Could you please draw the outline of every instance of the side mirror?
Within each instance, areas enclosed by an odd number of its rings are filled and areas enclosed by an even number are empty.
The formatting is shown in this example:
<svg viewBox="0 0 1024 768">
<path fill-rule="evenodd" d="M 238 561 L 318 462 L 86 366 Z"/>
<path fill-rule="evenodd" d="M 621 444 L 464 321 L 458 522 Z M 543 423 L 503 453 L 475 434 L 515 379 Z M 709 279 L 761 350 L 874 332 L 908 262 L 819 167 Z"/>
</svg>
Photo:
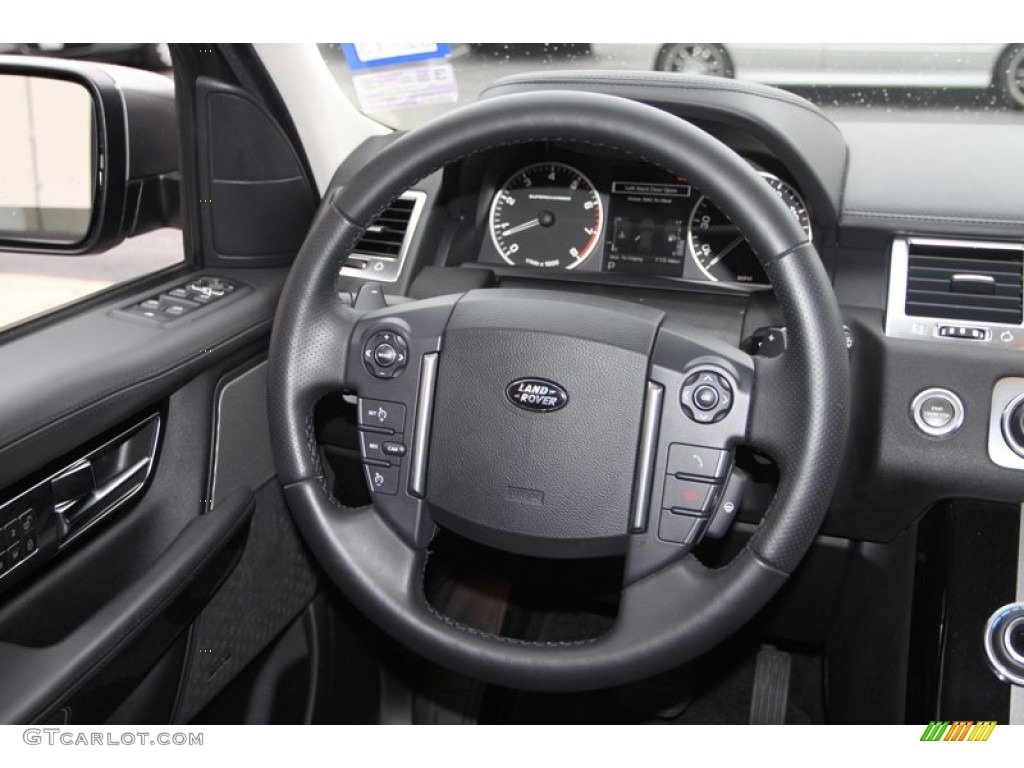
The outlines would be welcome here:
<svg viewBox="0 0 1024 768">
<path fill-rule="evenodd" d="M 116 245 L 126 237 L 177 223 L 179 212 L 178 142 L 173 83 L 165 76 L 128 68 L 84 62 L 0 56 L 0 198 L 0 251 L 52 253 L 66 255 L 99 253 Z"/>
</svg>

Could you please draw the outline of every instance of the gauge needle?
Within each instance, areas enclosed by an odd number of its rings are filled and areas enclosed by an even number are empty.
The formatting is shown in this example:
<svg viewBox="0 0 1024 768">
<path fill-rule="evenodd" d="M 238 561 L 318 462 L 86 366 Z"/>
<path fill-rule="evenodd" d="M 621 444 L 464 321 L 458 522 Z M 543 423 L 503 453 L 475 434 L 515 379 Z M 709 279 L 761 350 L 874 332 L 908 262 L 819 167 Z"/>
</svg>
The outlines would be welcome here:
<svg viewBox="0 0 1024 768">
<path fill-rule="evenodd" d="M 744 237 L 741 235 L 730 243 L 713 259 L 705 265 L 705 269 L 710 269 L 722 260 L 735 248 L 744 241 Z"/>
<path fill-rule="evenodd" d="M 501 232 L 499 236 L 504 237 L 526 230 L 540 224 L 540 218 L 535 218 L 526 222 Z"/>
</svg>

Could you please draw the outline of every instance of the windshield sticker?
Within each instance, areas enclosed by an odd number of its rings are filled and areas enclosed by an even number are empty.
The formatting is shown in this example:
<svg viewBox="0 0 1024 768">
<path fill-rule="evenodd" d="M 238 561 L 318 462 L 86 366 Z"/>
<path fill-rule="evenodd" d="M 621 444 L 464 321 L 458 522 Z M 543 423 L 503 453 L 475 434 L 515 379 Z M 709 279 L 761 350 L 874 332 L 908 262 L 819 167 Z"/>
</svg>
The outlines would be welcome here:
<svg viewBox="0 0 1024 768">
<path fill-rule="evenodd" d="M 386 67 L 432 60 L 450 58 L 452 53 L 450 43 L 341 43 L 340 46 L 349 69 L 353 71 L 365 69 Z"/>
<path fill-rule="evenodd" d="M 424 105 L 458 101 L 458 90 L 454 69 L 450 63 L 444 62 L 410 67 L 396 68 L 378 72 L 367 72 L 353 76 L 352 81 L 361 109 L 366 113 L 375 113 L 412 108 Z"/>
</svg>

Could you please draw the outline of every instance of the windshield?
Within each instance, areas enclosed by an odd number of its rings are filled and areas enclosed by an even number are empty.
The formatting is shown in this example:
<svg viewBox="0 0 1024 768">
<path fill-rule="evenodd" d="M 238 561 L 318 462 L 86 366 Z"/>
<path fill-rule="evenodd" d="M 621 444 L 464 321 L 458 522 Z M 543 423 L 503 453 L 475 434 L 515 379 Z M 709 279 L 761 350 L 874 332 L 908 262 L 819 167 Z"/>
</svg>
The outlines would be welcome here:
<svg viewBox="0 0 1024 768">
<path fill-rule="evenodd" d="M 529 72 L 567 70 L 604 70 L 681 73 L 713 76 L 778 86 L 814 102 L 836 121 L 860 120 L 998 122 L 1024 122 L 1024 43 L 852 44 L 653 43 L 649 44 L 552 43 L 544 44 L 408 43 L 404 44 L 320 44 L 327 65 L 351 101 L 372 118 L 395 128 L 410 129 L 461 104 L 476 100 L 482 90 L 499 78 Z"/>
</svg>

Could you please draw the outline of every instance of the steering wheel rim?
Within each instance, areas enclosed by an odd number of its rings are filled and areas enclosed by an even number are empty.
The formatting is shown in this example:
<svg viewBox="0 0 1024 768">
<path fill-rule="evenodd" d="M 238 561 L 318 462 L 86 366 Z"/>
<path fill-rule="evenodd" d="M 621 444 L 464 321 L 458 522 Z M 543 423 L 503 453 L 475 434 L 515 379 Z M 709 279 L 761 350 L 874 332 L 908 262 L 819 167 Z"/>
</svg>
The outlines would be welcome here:
<svg viewBox="0 0 1024 768">
<path fill-rule="evenodd" d="M 324 200 L 286 283 L 278 309 L 271 344 L 268 392 L 271 435 L 279 477 L 299 529 L 329 576 L 356 605 L 387 632 L 435 662 L 497 684 L 541 690 L 580 690 L 621 684 L 646 677 L 697 657 L 737 629 L 772 597 L 805 554 L 820 527 L 838 477 L 848 422 L 849 372 L 838 307 L 817 253 L 791 215 L 745 161 L 701 130 L 658 109 L 616 97 L 578 92 L 546 92 L 498 97 L 459 109 L 396 140 L 365 166 L 345 189 L 331 194 Z M 757 387 L 751 387 L 746 443 L 770 455 L 780 467 L 780 485 L 771 506 L 746 547 L 726 566 L 711 571 L 691 556 L 675 560 L 628 585 L 623 591 L 618 619 L 607 635 L 575 643 L 534 643 L 490 635 L 440 615 L 423 596 L 424 538 L 404 536 L 372 508 L 347 509 L 329 494 L 320 465 L 312 421 L 313 406 L 324 394 L 351 385 L 345 379 L 362 340 L 355 331 L 368 316 L 340 300 L 335 291 L 337 264 L 350 252 L 364 230 L 397 196 L 440 168 L 474 154 L 514 143 L 560 141 L 607 147 L 687 178 L 712 199 L 749 238 L 776 293 L 787 327 L 787 350 L 780 358 L 752 361 Z"/>
</svg>

